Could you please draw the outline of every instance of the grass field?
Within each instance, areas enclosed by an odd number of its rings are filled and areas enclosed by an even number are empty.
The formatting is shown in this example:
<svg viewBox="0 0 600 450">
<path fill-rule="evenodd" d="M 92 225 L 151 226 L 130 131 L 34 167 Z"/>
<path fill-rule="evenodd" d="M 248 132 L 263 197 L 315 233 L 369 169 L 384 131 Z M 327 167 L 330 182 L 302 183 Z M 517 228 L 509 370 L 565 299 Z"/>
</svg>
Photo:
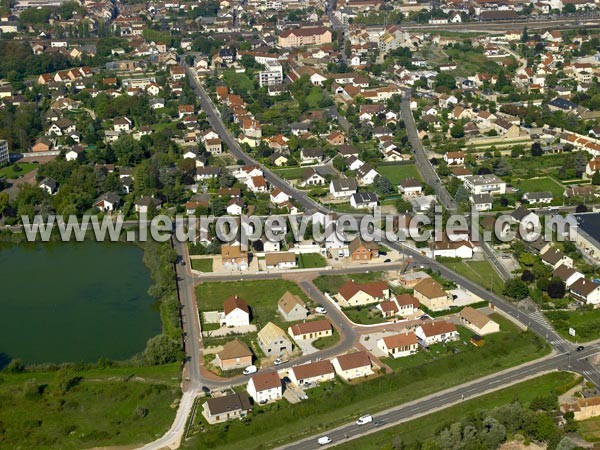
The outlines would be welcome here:
<svg viewBox="0 0 600 450">
<path fill-rule="evenodd" d="M 593 310 L 563 311 L 549 311 L 545 312 L 546 317 L 552 322 L 557 332 L 563 337 L 574 342 L 584 342 L 600 338 L 600 328 L 598 325 L 600 322 L 600 308 Z M 572 326 L 576 332 L 576 336 L 569 336 L 569 330 Z"/>
<path fill-rule="evenodd" d="M 292 281 L 278 280 L 239 281 L 233 282 L 226 282 L 204 283 L 196 287 L 196 294 L 200 311 L 222 310 L 224 300 L 233 295 L 237 295 L 248 303 L 251 309 L 252 321 L 259 329 L 270 321 L 287 328 L 277 310 L 277 303 L 286 291 L 299 295 L 305 303 L 309 301 L 300 288 Z"/>
<path fill-rule="evenodd" d="M 196 270 L 203 272 L 212 272 L 213 270 L 213 260 L 211 259 L 191 259 L 191 264 L 193 269 Z"/>
<path fill-rule="evenodd" d="M 321 350 L 330 347 L 334 345 L 339 341 L 340 337 L 339 333 L 334 328 L 332 336 L 322 337 L 316 340 L 311 345 L 316 348 Z"/>
<path fill-rule="evenodd" d="M 298 258 L 298 268 L 318 268 L 325 267 L 327 264 L 325 258 L 321 255 L 317 253 L 313 253 L 309 254 L 300 254 Z"/>
<path fill-rule="evenodd" d="M 437 431 L 476 411 L 488 410 L 517 400 L 527 406 L 534 398 L 551 394 L 562 390 L 576 380 L 573 374 L 565 372 L 555 372 L 538 377 L 461 403 L 428 415 L 346 443 L 342 443 L 334 448 L 341 450 L 370 450 L 391 449 L 394 437 L 400 435 L 405 446 L 434 437 Z"/>
<path fill-rule="evenodd" d="M 348 281 L 353 280 L 358 283 L 362 283 L 377 280 L 383 278 L 383 272 L 373 272 L 369 273 L 362 273 L 347 275 L 324 275 L 319 277 L 314 280 L 314 283 L 321 291 L 333 294 L 337 293 L 341 286 Z"/>
<path fill-rule="evenodd" d="M 374 303 L 371 307 L 365 306 L 358 308 L 346 308 L 343 310 L 345 315 L 353 322 L 359 324 L 374 324 L 387 322 L 382 316 L 379 310 L 375 309 Z"/>
<path fill-rule="evenodd" d="M 561 197 L 563 196 L 564 188 L 560 183 L 552 178 L 548 177 L 541 177 L 543 178 L 527 179 L 520 179 L 513 182 L 513 186 L 519 189 L 524 193 L 531 192 L 536 192 L 547 191 L 552 192 L 555 198 Z"/>
<path fill-rule="evenodd" d="M 273 172 L 285 179 L 293 180 L 296 179 L 300 179 L 305 168 L 299 167 L 290 167 L 284 168 L 273 169 Z"/>
<path fill-rule="evenodd" d="M 15 165 L 17 164 L 10 165 L 0 168 L 0 178 L 15 179 L 25 175 L 40 166 L 35 163 L 18 163 L 18 166 L 23 170 L 15 171 Z"/>
<path fill-rule="evenodd" d="M 405 165 L 382 165 L 377 167 L 377 172 L 388 179 L 395 185 L 399 184 L 400 181 L 409 178 L 414 178 L 421 181 L 421 177 L 415 165 L 413 164 L 407 164 Z"/>
<path fill-rule="evenodd" d="M 579 422 L 579 433 L 586 441 L 591 442 L 600 442 L 600 417 L 596 417 L 583 421 Z"/>
<path fill-rule="evenodd" d="M 180 364 L 173 364 L 156 367 L 134 367 L 99 369 L 84 371 L 31 372 L 17 374 L 2 373 L 0 377 L 0 448 L 75 449 L 148 443 L 163 434 L 169 427 L 175 416 L 174 401 L 180 397 Z"/>
<path fill-rule="evenodd" d="M 504 283 L 500 277 L 487 260 L 482 260 L 480 261 L 440 261 L 446 266 L 468 279 L 497 294 L 502 294 Z"/>
<path fill-rule="evenodd" d="M 209 427 L 185 444 L 186 448 L 207 448 L 225 450 L 235 450 L 239 449 L 256 450 L 273 447 L 308 436 L 323 432 L 327 429 L 354 419 L 361 414 L 376 412 L 502 370 L 542 356 L 550 350 L 541 338 L 530 332 L 519 331 L 500 336 L 496 345 L 485 346 L 474 351 L 464 351 L 427 363 L 412 367 L 354 385 L 349 385 L 338 380 L 308 391 L 308 400 L 295 405 L 282 401 L 263 407 L 257 407 L 244 422 L 234 421 L 227 424 Z M 507 330 L 514 327 L 501 320 L 501 326 Z"/>
</svg>

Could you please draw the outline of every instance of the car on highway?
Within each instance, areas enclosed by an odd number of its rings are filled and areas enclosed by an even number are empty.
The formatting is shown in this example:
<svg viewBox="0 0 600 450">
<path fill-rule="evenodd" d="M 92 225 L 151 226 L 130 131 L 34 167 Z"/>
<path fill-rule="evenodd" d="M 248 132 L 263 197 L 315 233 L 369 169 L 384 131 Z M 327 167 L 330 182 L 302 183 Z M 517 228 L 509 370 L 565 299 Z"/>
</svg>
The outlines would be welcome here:
<svg viewBox="0 0 600 450">
<path fill-rule="evenodd" d="M 359 418 L 356 422 L 357 425 L 362 425 L 373 422 L 373 417 L 370 415 L 364 415 L 360 417 Z"/>
<path fill-rule="evenodd" d="M 250 365 L 243 370 L 243 375 L 248 375 L 256 373 L 258 370 L 258 368 L 254 365 Z"/>
<path fill-rule="evenodd" d="M 319 306 L 315 308 L 315 312 L 319 314 L 326 314 L 327 312 L 327 311 L 324 307 L 320 306 Z"/>
<path fill-rule="evenodd" d="M 585 347 L 581 345 L 579 346 L 578 346 L 576 350 L 579 352 L 579 351 L 583 351 Z"/>
<path fill-rule="evenodd" d="M 333 440 L 328 436 L 322 436 L 324 437 L 320 437 L 317 441 L 319 445 L 326 445 L 332 442 Z"/>
</svg>

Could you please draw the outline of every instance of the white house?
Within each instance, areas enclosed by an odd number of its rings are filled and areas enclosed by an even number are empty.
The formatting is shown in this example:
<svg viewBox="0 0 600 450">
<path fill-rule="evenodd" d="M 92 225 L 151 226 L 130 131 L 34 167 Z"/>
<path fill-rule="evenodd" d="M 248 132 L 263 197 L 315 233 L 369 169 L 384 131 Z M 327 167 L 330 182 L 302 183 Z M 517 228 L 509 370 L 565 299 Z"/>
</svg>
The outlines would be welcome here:
<svg viewBox="0 0 600 450">
<path fill-rule="evenodd" d="M 343 179 L 335 179 L 330 182 L 330 188 L 329 186 L 330 193 L 333 197 L 338 199 L 343 198 L 347 198 L 351 196 L 357 192 L 357 185 L 355 179 L 351 178 L 345 178 Z"/>
<path fill-rule="evenodd" d="M 597 309 L 600 305 L 600 284 L 597 283 L 589 279 L 584 278 L 580 278 L 571 285 L 570 290 L 571 296 L 588 304 L 592 305 Z"/>
<path fill-rule="evenodd" d="M 270 196 L 270 200 L 273 204 L 278 205 L 284 204 L 285 203 L 289 201 L 290 199 L 289 195 L 288 195 L 280 189 L 276 188 L 271 192 Z"/>
<path fill-rule="evenodd" d="M 460 166 L 464 165 L 465 160 L 465 156 L 464 152 L 459 151 L 457 152 L 448 152 L 444 154 L 444 161 L 449 165 L 460 165 Z"/>
<path fill-rule="evenodd" d="M 488 316 L 469 306 L 464 308 L 459 312 L 459 317 L 462 323 L 480 336 L 498 332 L 500 331 L 500 327 L 498 323 L 489 318 Z"/>
<path fill-rule="evenodd" d="M 247 303 L 236 295 L 237 296 L 232 296 L 225 300 L 223 304 L 224 310 L 220 319 L 221 326 L 234 327 L 246 326 L 250 324 L 250 310 Z"/>
<path fill-rule="evenodd" d="M 353 208 L 360 209 L 374 209 L 378 203 L 378 199 L 376 194 L 371 192 L 357 192 L 352 195 L 350 199 L 350 204 Z"/>
<path fill-rule="evenodd" d="M 409 356 L 415 354 L 418 350 L 418 338 L 414 333 L 410 332 L 411 333 L 403 333 L 385 337 L 377 341 L 377 347 L 391 357 L 395 359 L 401 357 Z"/>
<path fill-rule="evenodd" d="M 432 321 L 416 327 L 415 333 L 419 339 L 419 344 L 426 347 L 434 344 L 455 341 L 459 339 L 458 331 L 453 323 L 446 321 L 440 321 L 434 322 Z"/>
<path fill-rule="evenodd" d="M 357 177 L 360 183 L 364 185 L 371 185 L 374 181 L 379 175 L 377 171 L 371 167 L 369 163 L 364 163 L 357 171 Z"/>
<path fill-rule="evenodd" d="M 335 371 L 332 364 L 328 359 L 314 362 L 292 367 L 289 372 L 289 377 L 292 382 L 297 385 L 318 384 L 322 382 L 334 380 L 335 376 Z"/>
<path fill-rule="evenodd" d="M 276 371 L 268 371 L 270 372 L 261 373 L 253 375 L 248 382 L 247 387 L 247 393 L 253 398 L 256 403 L 265 403 L 267 402 L 281 399 L 283 394 L 282 383 Z"/>
<path fill-rule="evenodd" d="M 464 186 L 473 194 L 483 194 L 487 193 L 492 195 L 496 194 L 500 195 L 506 193 L 506 183 L 497 176 L 492 174 L 486 175 L 476 175 L 466 176 L 464 179 Z"/>
<path fill-rule="evenodd" d="M 368 376 L 373 374 L 372 363 L 368 353 L 365 351 L 338 356 L 331 361 L 336 372 L 340 377 L 347 381 L 358 378 Z"/>
</svg>

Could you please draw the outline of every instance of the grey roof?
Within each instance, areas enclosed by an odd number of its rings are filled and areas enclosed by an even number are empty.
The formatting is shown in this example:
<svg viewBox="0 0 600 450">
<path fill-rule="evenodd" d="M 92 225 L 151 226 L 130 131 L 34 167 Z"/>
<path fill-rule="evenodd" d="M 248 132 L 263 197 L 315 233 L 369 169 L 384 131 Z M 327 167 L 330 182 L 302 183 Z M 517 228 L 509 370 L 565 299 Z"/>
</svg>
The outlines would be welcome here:
<svg viewBox="0 0 600 450">
<path fill-rule="evenodd" d="M 357 184 L 355 178 L 347 178 L 343 179 L 336 179 L 332 180 L 334 192 L 354 191 L 358 190 L 357 189 Z"/>
<path fill-rule="evenodd" d="M 247 411 L 251 409 L 251 407 L 248 395 L 244 393 L 237 393 L 224 396 L 211 398 L 206 402 L 211 415 L 218 415 L 235 411 Z"/>
<path fill-rule="evenodd" d="M 544 192 L 529 192 L 524 195 L 524 198 L 531 200 L 551 199 L 553 198 L 553 194 L 551 192 L 547 191 L 542 191 Z"/>
<path fill-rule="evenodd" d="M 489 194 L 476 194 L 472 196 L 473 198 L 473 203 L 476 204 L 484 204 L 493 203 L 493 197 Z"/>
<path fill-rule="evenodd" d="M 46 186 L 50 188 L 51 190 L 55 190 L 58 186 L 58 184 L 53 178 L 49 177 L 47 177 L 41 182 L 39 186 Z"/>
<path fill-rule="evenodd" d="M 354 200 L 356 204 L 367 204 L 378 201 L 378 198 L 376 194 L 372 192 L 358 192 L 351 195 Z"/>
</svg>

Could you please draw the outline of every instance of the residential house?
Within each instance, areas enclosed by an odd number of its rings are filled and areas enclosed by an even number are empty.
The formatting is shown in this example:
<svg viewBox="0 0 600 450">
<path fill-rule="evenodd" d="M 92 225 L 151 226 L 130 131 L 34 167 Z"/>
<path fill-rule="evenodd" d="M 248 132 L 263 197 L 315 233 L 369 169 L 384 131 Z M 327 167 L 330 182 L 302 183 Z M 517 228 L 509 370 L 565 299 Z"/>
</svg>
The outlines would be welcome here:
<svg viewBox="0 0 600 450">
<path fill-rule="evenodd" d="M 413 288 L 413 295 L 421 304 L 433 311 L 447 310 L 452 304 L 452 297 L 446 293 L 441 284 L 431 277 L 421 279 Z"/>
<path fill-rule="evenodd" d="M 377 341 L 377 347 L 387 355 L 395 359 L 397 358 L 409 356 L 417 353 L 419 345 L 417 336 L 412 332 L 407 332 L 385 337 Z"/>
<path fill-rule="evenodd" d="M 38 187 L 45 191 L 50 195 L 53 195 L 57 193 L 58 189 L 58 183 L 53 178 L 47 177 L 38 185 Z"/>
<path fill-rule="evenodd" d="M 349 251 L 353 262 L 367 262 L 379 256 L 379 248 L 377 243 L 373 241 L 364 241 L 360 236 L 356 236 L 353 241 L 349 245 Z"/>
<path fill-rule="evenodd" d="M 269 371 L 268 372 L 260 373 L 253 375 L 248 382 L 247 387 L 247 391 L 256 403 L 262 404 L 267 402 L 281 399 L 283 394 L 282 383 L 276 371 Z"/>
<path fill-rule="evenodd" d="M 324 154 L 322 150 L 318 148 L 303 148 L 300 153 L 301 163 L 304 164 L 321 162 L 324 158 Z"/>
<path fill-rule="evenodd" d="M 252 364 L 253 358 L 253 354 L 247 345 L 247 344 L 240 340 L 237 339 L 227 342 L 223 345 L 223 349 L 216 354 L 215 363 L 222 371 L 235 370 L 242 369 Z"/>
<path fill-rule="evenodd" d="M 113 119 L 113 130 L 116 132 L 127 132 L 131 131 L 133 123 L 131 120 L 126 117 L 122 117 L 118 118 Z"/>
<path fill-rule="evenodd" d="M 499 324 L 491 319 L 480 311 L 468 306 L 460 310 L 459 317 L 462 323 L 477 334 L 477 335 L 482 336 L 493 333 L 499 332 L 500 328 Z"/>
<path fill-rule="evenodd" d="M 464 177 L 464 186 L 473 194 L 483 194 L 487 193 L 493 195 L 497 194 L 500 195 L 506 193 L 506 182 L 505 182 L 495 175 L 491 174 L 485 175 L 473 175 Z"/>
<path fill-rule="evenodd" d="M 473 205 L 477 211 L 488 211 L 492 209 L 493 205 L 493 198 L 490 194 L 486 193 L 484 194 L 474 194 L 470 196 L 470 201 Z"/>
<path fill-rule="evenodd" d="M 134 204 L 135 212 L 139 214 L 146 214 L 153 210 L 159 210 L 162 205 L 162 201 L 156 198 L 148 196 L 143 196 L 137 200 Z"/>
<path fill-rule="evenodd" d="M 421 182 L 413 178 L 407 178 L 400 181 L 398 186 L 399 192 L 403 194 L 404 197 L 411 197 L 420 196 L 423 190 Z"/>
<path fill-rule="evenodd" d="M 114 193 L 107 193 L 101 195 L 94 204 L 94 206 L 101 211 L 108 212 L 112 212 L 116 210 L 120 205 L 121 201 L 121 197 Z"/>
<path fill-rule="evenodd" d="M 419 340 L 419 344 L 424 347 L 426 347 L 438 343 L 444 343 L 459 340 L 459 335 L 456 327 L 453 323 L 446 321 L 433 321 L 422 324 L 416 328 L 415 333 Z"/>
<path fill-rule="evenodd" d="M 226 209 L 227 214 L 234 216 L 238 216 L 242 214 L 245 204 L 243 200 L 239 198 L 233 198 L 229 200 L 227 204 Z"/>
<path fill-rule="evenodd" d="M 289 372 L 289 377 L 292 382 L 293 383 L 299 386 L 312 385 L 316 385 L 326 381 L 332 381 L 335 377 L 335 371 L 333 365 L 328 359 L 318 361 L 292 367 Z"/>
<path fill-rule="evenodd" d="M 326 179 L 320 172 L 317 168 L 308 168 L 303 171 L 301 178 L 301 186 L 314 186 L 323 185 L 326 183 Z"/>
<path fill-rule="evenodd" d="M 552 202 L 553 198 L 553 194 L 547 190 L 542 192 L 529 192 L 524 194 L 523 199 L 529 204 L 548 204 Z"/>
<path fill-rule="evenodd" d="M 333 329 L 331 323 L 326 319 L 320 319 L 318 320 L 310 321 L 294 324 L 288 328 L 288 334 L 293 337 L 295 341 L 304 340 L 312 340 L 333 335 Z"/>
<path fill-rule="evenodd" d="M 353 281 L 348 281 L 339 288 L 337 296 L 336 296 L 340 304 L 344 307 L 361 306 L 373 303 L 377 303 L 390 298 L 390 290 L 388 284 L 383 281 L 376 281 L 362 284 L 358 284 Z"/>
<path fill-rule="evenodd" d="M 357 177 L 360 184 L 365 185 L 371 185 L 374 181 L 379 175 L 370 165 L 369 163 L 364 163 L 357 171 Z"/>
<path fill-rule="evenodd" d="M 566 287 L 570 288 L 573 283 L 580 279 L 585 277 L 585 275 L 573 268 L 563 264 L 559 265 L 553 272 L 553 277 L 558 277 L 564 282 Z"/>
<path fill-rule="evenodd" d="M 247 247 L 240 245 L 233 245 L 225 244 L 221 246 L 221 254 L 222 262 L 223 266 L 227 268 L 231 268 L 239 270 L 248 270 L 249 259 Z"/>
<path fill-rule="evenodd" d="M 328 135 L 326 139 L 329 144 L 333 146 L 337 146 L 342 145 L 345 143 L 345 138 L 344 134 L 338 131 L 334 131 Z"/>
<path fill-rule="evenodd" d="M 600 285 L 594 281 L 584 278 L 580 278 L 572 284 L 569 289 L 572 297 L 576 299 L 584 302 L 589 305 L 593 305 L 597 309 L 600 305 Z"/>
<path fill-rule="evenodd" d="M 246 185 L 252 192 L 257 193 L 268 192 L 268 187 L 266 179 L 262 176 L 256 176 L 252 177 L 247 180 Z"/>
<path fill-rule="evenodd" d="M 224 301 L 223 305 L 224 311 L 220 319 L 221 326 L 234 327 L 248 326 L 250 323 L 250 309 L 248 303 L 236 295 L 230 297 Z"/>
<path fill-rule="evenodd" d="M 204 141 L 205 149 L 210 153 L 213 155 L 218 155 L 222 154 L 222 143 L 221 139 L 217 138 L 213 138 L 215 139 L 207 139 Z"/>
<path fill-rule="evenodd" d="M 292 268 L 297 267 L 296 256 L 295 252 L 278 252 L 274 253 L 266 253 L 265 258 L 265 264 L 268 269 L 279 269 Z"/>
<path fill-rule="evenodd" d="M 332 35 L 330 31 L 324 27 L 301 27 L 299 28 L 289 29 L 282 32 L 278 38 L 278 45 L 283 48 L 291 48 L 327 44 L 331 43 Z"/>
<path fill-rule="evenodd" d="M 309 311 L 305 304 L 299 296 L 288 291 L 278 300 L 278 311 L 286 322 L 291 322 L 303 320 L 309 315 Z"/>
<path fill-rule="evenodd" d="M 541 255 L 542 262 L 547 265 L 551 266 L 553 270 L 557 269 L 559 266 L 564 265 L 567 267 L 572 268 L 574 262 L 572 258 L 564 254 L 560 249 L 555 248 L 551 248 Z"/>
<path fill-rule="evenodd" d="M 329 189 L 332 196 L 337 199 L 346 198 L 350 197 L 357 192 L 358 187 L 354 178 L 340 178 L 331 180 Z"/>
<path fill-rule="evenodd" d="M 371 192 L 358 192 L 351 195 L 350 204 L 353 208 L 360 209 L 373 209 L 377 206 L 378 202 L 378 198 L 376 193 Z"/>
<path fill-rule="evenodd" d="M 280 189 L 278 188 L 274 188 L 270 195 L 270 202 L 276 205 L 280 205 L 288 202 L 290 199 L 289 195 L 284 192 Z"/>
<path fill-rule="evenodd" d="M 337 357 L 332 360 L 332 364 L 337 374 L 346 381 L 368 376 L 373 374 L 372 362 L 369 355 L 366 351 L 359 352 L 343 355 Z"/>
<path fill-rule="evenodd" d="M 292 343 L 283 330 L 271 322 L 268 322 L 258 333 L 257 338 L 259 346 L 263 352 L 267 357 L 274 356 L 281 356 L 284 354 L 290 354 L 292 351 Z"/>
<path fill-rule="evenodd" d="M 457 258 L 468 259 L 473 257 L 474 249 L 474 245 L 469 240 L 459 239 L 449 239 L 445 234 L 442 240 L 433 240 L 429 245 L 432 252 L 432 257 L 435 258 L 440 257 Z"/>
<path fill-rule="evenodd" d="M 561 405 L 561 412 L 565 413 L 572 412 L 573 414 L 573 418 L 577 421 L 582 421 L 600 416 L 600 396 L 595 396 L 591 397 L 584 397 L 575 399 L 573 403 Z"/>
<path fill-rule="evenodd" d="M 252 409 L 247 393 L 234 393 L 216 397 L 209 398 L 203 405 L 202 414 L 209 424 L 215 424 L 225 422 L 229 420 L 240 419 L 247 416 L 247 415 Z"/>
<path fill-rule="evenodd" d="M 465 156 L 464 152 L 459 151 L 457 152 L 448 152 L 444 154 L 444 161 L 449 165 L 460 165 L 460 166 L 464 165 L 465 160 Z"/>
</svg>

